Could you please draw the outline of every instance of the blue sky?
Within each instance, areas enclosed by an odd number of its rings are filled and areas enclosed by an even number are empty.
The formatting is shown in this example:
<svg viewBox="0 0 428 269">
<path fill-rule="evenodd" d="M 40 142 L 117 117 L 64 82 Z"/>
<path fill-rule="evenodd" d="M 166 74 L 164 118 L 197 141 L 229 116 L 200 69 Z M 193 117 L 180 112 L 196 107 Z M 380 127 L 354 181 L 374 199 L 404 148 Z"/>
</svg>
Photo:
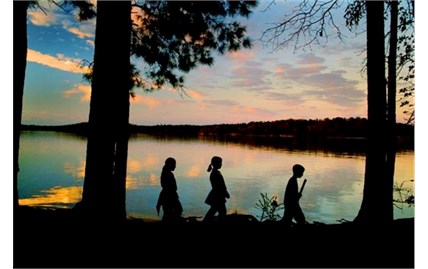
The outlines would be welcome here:
<svg viewBox="0 0 428 269">
<path fill-rule="evenodd" d="M 270 23 L 279 22 L 288 11 L 299 2 L 290 1 L 285 4 L 281 0 L 264 12 L 270 1 L 261 1 L 260 5 L 249 18 L 240 20 L 247 26 L 248 35 L 255 40 L 253 49 L 216 56 L 213 67 L 201 66 L 186 75 L 186 95 L 182 95 L 169 87 L 150 93 L 145 93 L 140 89 L 136 89 L 136 98 L 131 100 L 130 123 L 147 125 L 166 124 L 204 124 L 278 120 L 291 118 L 318 119 L 338 117 L 366 117 L 366 77 L 361 71 L 364 58 L 365 34 L 357 35 L 346 30 L 341 10 L 334 18 L 345 36 L 343 43 L 331 36 L 326 46 L 312 46 L 312 50 L 296 51 L 291 47 L 273 51 L 272 47 L 257 41 Z M 28 22 L 28 61 L 24 94 L 23 123 L 30 124 L 56 125 L 87 121 L 89 110 L 90 85 L 82 80 L 81 71 L 77 66 L 81 60 L 91 61 L 93 57 L 94 43 L 95 20 L 79 23 L 71 13 L 67 13 L 45 4 L 47 15 L 40 10 L 29 11 Z M 398 120 L 403 121 L 404 115 L 398 112 Z M 143 68 L 144 64 L 140 59 L 136 65 Z"/>
</svg>

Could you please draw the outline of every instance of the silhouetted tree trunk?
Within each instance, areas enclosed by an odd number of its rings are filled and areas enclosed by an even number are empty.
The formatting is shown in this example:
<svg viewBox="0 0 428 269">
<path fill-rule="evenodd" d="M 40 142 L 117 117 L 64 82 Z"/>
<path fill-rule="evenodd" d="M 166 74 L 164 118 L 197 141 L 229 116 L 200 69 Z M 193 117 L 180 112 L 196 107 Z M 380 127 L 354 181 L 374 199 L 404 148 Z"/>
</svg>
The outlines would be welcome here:
<svg viewBox="0 0 428 269">
<path fill-rule="evenodd" d="M 131 10 L 130 1 L 98 1 L 92 86 L 89 120 L 89 127 L 84 186 L 82 200 L 78 206 L 93 216 L 123 219 L 126 215 L 125 194 L 127 154 L 128 150 L 129 97 L 130 47 L 131 22 L 130 18 Z"/>
<path fill-rule="evenodd" d="M 229 22 L 224 17 L 249 16 L 250 8 L 258 4 L 253 1 L 240 2 L 236 1 L 211 1 L 208 8 L 204 5 L 182 1 L 180 5 L 171 1 L 141 1 L 142 5 L 135 4 L 145 15 L 135 25 L 135 31 L 131 42 L 131 1 L 98 1 L 94 61 L 92 79 L 92 90 L 89 120 L 89 128 L 84 186 L 82 200 L 75 207 L 84 209 L 92 215 L 126 217 L 125 202 L 126 166 L 128 146 L 129 110 L 129 91 L 133 85 L 148 87 L 153 90 L 151 82 L 147 84 L 133 73 L 130 64 L 130 49 L 132 44 L 134 56 L 143 58 L 152 67 L 149 77 L 158 88 L 167 82 L 177 89 L 183 89 L 184 77 L 173 72 L 175 70 L 187 73 L 199 63 L 209 65 L 214 62 L 209 51 L 213 50 L 222 54 L 228 51 L 236 51 L 242 47 L 247 48 L 251 47 L 250 39 L 245 36 L 245 28 L 236 22 Z M 196 25 L 198 30 L 188 29 Z M 181 42 L 188 38 L 192 41 Z M 141 29 L 138 23 L 143 23 Z"/>
<path fill-rule="evenodd" d="M 13 55 L 13 90 L 14 98 L 13 113 L 14 135 L 14 147 L 13 154 L 14 170 L 13 189 L 14 187 L 13 200 L 14 208 L 19 206 L 18 193 L 19 154 L 20 134 L 22 115 L 22 109 L 24 88 L 26 67 L 27 49 L 27 10 L 30 3 L 26 1 L 13 1 L 13 44 L 14 48 Z"/>
<path fill-rule="evenodd" d="M 393 206 L 391 197 L 392 191 L 392 186 L 386 171 L 386 90 L 385 67 L 384 14 L 384 1 L 366 1 L 367 19 L 367 65 L 368 87 L 368 144 L 366 158 L 366 166 L 364 182 L 363 201 L 359 212 L 355 220 L 357 222 L 366 222 L 385 223 L 393 220 L 392 212 Z"/>
<path fill-rule="evenodd" d="M 397 136 L 396 131 L 396 93 L 397 89 L 396 85 L 397 77 L 396 73 L 397 63 L 397 44 L 398 14 L 398 1 L 391 1 L 390 4 L 391 11 L 390 26 L 390 40 L 389 45 L 388 68 L 388 113 L 387 122 L 388 126 L 387 167 L 387 175 L 391 191 L 390 194 L 390 200 L 393 201 L 393 191 L 394 179 L 395 165 Z M 391 207 L 391 214 L 393 219 L 393 207 Z"/>
<path fill-rule="evenodd" d="M 13 188 L 13 202 L 14 208 L 19 206 L 18 179 L 19 167 L 19 162 L 20 134 L 22 117 L 23 99 L 26 69 L 28 44 L 27 33 L 27 16 L 28 8 L 30 7 L 39 6 L 38 1 L 13 1 L 13 42 L 14 46 L 13 57 L 13 85 L 14 102 L 13 115 L 14 132 L 13 141 L 14 145 L 13 154 L 14 177 Z M 79 20 L 86 20 L 94 17 L 95 13 L 93 9 L 93 5 L 89 2 L 81 1 L 64 1 L 62 4 L 56 3 L 62 5 L 72 4 L 74 7 L 79 8 Z"/>
</svg>

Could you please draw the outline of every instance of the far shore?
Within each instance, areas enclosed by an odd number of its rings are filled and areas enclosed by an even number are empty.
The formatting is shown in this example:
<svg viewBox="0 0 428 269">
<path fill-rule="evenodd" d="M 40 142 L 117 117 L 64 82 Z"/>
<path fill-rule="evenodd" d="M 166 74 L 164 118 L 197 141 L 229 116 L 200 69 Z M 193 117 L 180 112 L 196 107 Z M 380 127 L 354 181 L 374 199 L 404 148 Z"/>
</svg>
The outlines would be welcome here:
<svg viewBox="0 0 428 269">
<path fill-rule="evenodd" d="M 221 142 L 225 141 L 240 144 L 278 148 L 288 147 L 305 149 L 310 148 L 321 148 L 332 151 L 365 152 L 366 145 L 367 119 L 361 118 L 333 118 L 335 119 L 311 120 L 298 120 L 292 119 L 272 121 L 229 124 L 197 125 L 188 124 L 178 125 L 143 125 L 129 124 L 130 139 L 137 138 L 142 135 L 172 139 L 201 139 Z M 21 125 L 21 131 L 49 131 L 66 133 L 83 137 L 88 137 L 88 122 L 62 125 Z M 414 150 L 414 125 L 397 123 L 397 151 Z"/>
</svg>

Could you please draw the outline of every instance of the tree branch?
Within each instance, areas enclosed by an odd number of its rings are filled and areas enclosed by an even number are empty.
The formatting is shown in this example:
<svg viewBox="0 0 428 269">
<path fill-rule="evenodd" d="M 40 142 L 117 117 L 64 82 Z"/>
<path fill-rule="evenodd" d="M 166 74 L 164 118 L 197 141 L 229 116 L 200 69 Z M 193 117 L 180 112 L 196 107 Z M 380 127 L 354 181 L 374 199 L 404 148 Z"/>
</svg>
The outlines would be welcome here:
<svg viewBox="0 0 428 269">
<path fill-rule="evenodd" d="M 264 30 L 260 39 L 264 45 L 272 45 L 274 51 L 282 49 L 292 44 L 294 45 L 294 50 L 310 48 L 312 44 L 324 45 L 328 43 L 329 33 L 326 29 L 330 26 L 336 32 L 336 36 L 341 40 L 343 40 L 340 30 L 336 23 L 332 14 L 332 10 L 341 6 L 338 0 L 330 0 L 326 1 L 316 0 L 305 0 L 296 6 L 290 14 L 286 15 L 284 21 L 277 23 L 272 23 L 272 26 Z M 273 4 L 273 0 L 269 5 L 270 6 Z"/>
</svg>

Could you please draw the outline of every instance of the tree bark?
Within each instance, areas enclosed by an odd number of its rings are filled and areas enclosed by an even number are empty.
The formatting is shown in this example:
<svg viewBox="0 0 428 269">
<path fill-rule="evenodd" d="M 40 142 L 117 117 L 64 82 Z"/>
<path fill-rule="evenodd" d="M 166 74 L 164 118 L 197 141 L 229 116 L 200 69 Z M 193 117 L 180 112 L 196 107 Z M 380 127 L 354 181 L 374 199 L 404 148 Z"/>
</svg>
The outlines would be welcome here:
<svg viewBox="0 0 428 269">
<path fill-rule="evenodd" d="M 89 120 L 89 131 L 88 136 L 84 186 L 82 200 L 78 206 L 95 217 L 106 217 L 116 219 L 123 219 L 126 215 L 126 202 L 125 198 L 126 186 L 126 170 L 128 146 L 129 98 L 130 47 L 131 21 L 130 16 L 131 8 L 130 1 L 98 1 L 92 86 Z"/>
<path fill-rule="evenodd" d="M 389 183 L 385 191 L 389 191 L 389 199 L 393 201 L 393 191 L 395 167 L 396 149 L 397 140 L 396 121 L 396 83 L 397 77 L 396 73 L 397 63 L 397 47 L 398 13 L 398 0 L 389 2 L 391 6 L 390 31 L 390 35 L 388 63 L 388 118 L 387 122 L 388 126 L 388 135 L 387 158 L 387 175 Z M 392 205 L 390 214 L 393 220 L 393 208 Z"/>
<path fill-rule="evenodd" d="M 14 168 L 13 189 L 13 202 L 14 208 L 19 206 L 18 184 L 19 162 L 19 155 L 20 135 L 22 115 L 23 98 L 25 79 L 27 52 L 28 41 L 27 40 L 27 17 L 28 1 L 13 1 L 13 43 L 14 47 L 13 56 L 13 87 L 14 99 L 13 114 L 14 136 L 13 164 Z"/>
<path fill-rule="evenodd" d="M 392 201 L 389 194 L 393 192 L 386 171 L 386 95 L 384 31 L 384 1 L 366 1 L 367 15 L 367 67 L 368 87 L 367 91 L 368 109 L 368 142 L 366 158 L 366 165 L 362 205 L 354 222 L 386 223 L 392 221 Z"/>
</svg>

